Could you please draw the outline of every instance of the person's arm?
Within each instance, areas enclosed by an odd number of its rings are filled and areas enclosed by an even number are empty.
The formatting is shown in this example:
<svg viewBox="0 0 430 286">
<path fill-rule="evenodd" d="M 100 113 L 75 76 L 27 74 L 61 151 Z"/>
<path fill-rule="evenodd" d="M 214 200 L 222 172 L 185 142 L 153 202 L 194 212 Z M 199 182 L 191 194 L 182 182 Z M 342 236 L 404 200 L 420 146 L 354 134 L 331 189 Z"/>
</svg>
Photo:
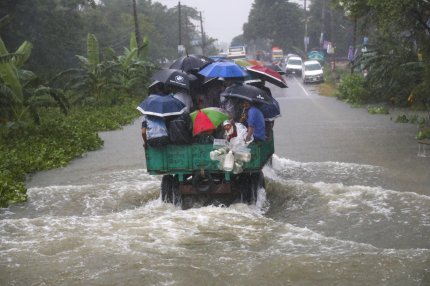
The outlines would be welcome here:
<svg viewBox="0 0 430 286">
<path fill-rule="evenodd" d="M 146 150 L 147 146 L 147 133 L 146 135 L 147 127 L 147 123 L 146 119 L 142 121 L 141 131 L 141 135 L 144 142 L 145 143 L 143 145 Z"/>
<path fill-rule="evenodd" d="M 254 131 L 254 128 L 250 126 L 248 126 L 247 133 L 245 140 L 245 142 L 249 142 L 250 141 Z"/>
<path fill-rule="evenodd" d="M 146 150 L 147 146 L 147 141 L 146 128 L 141 128 L 142 140 L 143 138 L 144 143 L 143 145 Z"/>
</svg>

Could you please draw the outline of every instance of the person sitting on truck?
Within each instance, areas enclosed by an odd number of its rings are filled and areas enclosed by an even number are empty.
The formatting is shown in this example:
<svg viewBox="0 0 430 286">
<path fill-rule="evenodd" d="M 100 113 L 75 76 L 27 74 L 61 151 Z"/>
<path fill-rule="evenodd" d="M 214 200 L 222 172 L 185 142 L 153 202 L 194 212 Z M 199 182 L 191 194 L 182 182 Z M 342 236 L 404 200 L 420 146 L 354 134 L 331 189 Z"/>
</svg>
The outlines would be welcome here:
<svg viewBox="0 0 430 286">
<path fill-rule="evenodd" d="M 141 131 L 144 142 L 144 148 L 146 149 L 148 145 L 152 147 L 161 147 L 167 145 L 169 142 L 169 138 L 167 129 L 165 121 L 163 117 L 150 116 L 146 115 L 148 116 L 144 116 L 142 123 Z"/>
<path fill-rule="evenodd" d="M 180 87 L 171 85 L 170 87 L 170 91 L 176 99 L 180 100 L 186 107 L 186 108 L 185 112 L 189 113 L 191 112 L 194 105 L 193 106 L 193 101 L 191 96 L 188 91 L 188 90 L 185 89 Z"/>
<path fill-rule="evenodd" d="M 226 120 L 223 122 L 224 134 L 224 138 L 234 146 L 243 145 L 245 145 L 245 138 L 247 134 L 247 129 L 243 124 L 239 123 L 234 123 L 230 120 Z"/>
<path fill-rule="evenodd" d="M 254 141 L 265 141 L 265 123 L 263 113 L 255 106 L 254 106 L 252 102 L 247 100 L 242 100 L 242 106 L 244 111 L 241 116 L 240 122 L 245 124 L 247 127 L 247 134 L 245 139 L 245 143 L 247 144 L 252 141 L 252 136 L 254 137 Z"/>
<path fill-rule="evenodd" d="M 233 97 L 222 97 L 221 100 L 221 108 L 223 108 L 230 116 L 235 122 L 239 122 L 242 111 L 241 108 L 240 99 Z M 229 78 L 224 84 L 224 88 L 231 86 L 235 84 L 240 85 L 244 83 L 242 81 L 238 81 L 238 79 L 243 79 L 241 78 Z"/>
<path fill-rule="evenodd" d="M 248 83 L 247 84 L 257 87 L 266 92 L 269 97 L 273 98 L 270 88 L 268 88 L 265 84 L 266 81 L 263 79 L 259 79 L 261 80 L 255 80 L 251 81 Z M 268 119 L 265 118 L 265 122 L 266 138 L 272 138 L 273 134 L 274 122 L 274 118 Z"/>
<path fill-rule="evenodd" d="M 203 90 L 202 94 L 199 98 L 199 107 L 200 109 L 210 107 L 220 107 L 220 95 L 223 90 L 224 90 L 223 85 L 224 84 L 223 80 L 222 80 L 218 78 L 213 78 L 203 83 Z"/>
</svg>

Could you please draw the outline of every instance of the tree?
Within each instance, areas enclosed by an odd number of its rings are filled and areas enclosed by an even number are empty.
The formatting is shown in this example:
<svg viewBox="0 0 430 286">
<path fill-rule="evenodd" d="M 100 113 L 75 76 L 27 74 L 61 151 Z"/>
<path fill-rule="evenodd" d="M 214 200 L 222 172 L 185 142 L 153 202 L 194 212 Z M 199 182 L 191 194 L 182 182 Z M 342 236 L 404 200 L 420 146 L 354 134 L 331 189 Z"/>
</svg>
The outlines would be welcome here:
<svg viewBox="0 0 430 286">
<path fill-rule="evenodd" d="M 369 32 L 369 27 L 374 26 L 368 53 L 363 54 L 357 64 L 368 70 L 367 84 L 372 93 L 377 95 L 377 99 L 405 104 L 414 100 L 428 106 L 430 102 L 430 57 L 430 39 L 429 35 L 430 29 L 428 22 L 430 14 L 430 4 L 425 0 L 407 0 L 403 1 L 375 0 L 344 0 L 335 2 L 359 20 L 366 19 L 361 25 L 366 27 Z M 419 54 L 423 55 L 420 61 Z"/>
<path fill-rule="evenodd" d="M 247 41 L 256 40 L 261 38 L 269 40 L 274 45 L 280 46 L 285 50 L 291 50 L 302 45 L 304 24 L 303 26 L 303 13 L 301 8 L 295 3 L 291 3 L 287 1 L 271 0 L 256 0 L 253 4 L 248 18 L 248 22 L 244 25 L 244 37 Z"/>
<path fill-rule="evenodd" d="M 32 1 L 20 0 L 16 0 L 13 4 L 8 6 L 8 14 L 11 18 L 8 24 L 3 27 L 2 32 L 2 36 L 6 44 L 12 49 L 16 49 L 23 41 L 27 40 L 33 43 L 32 59 L 27 63 L 28 69 L 32 70 L 39 74 L 46 75 L 53 74 L 49 70 L 58 71 L 72 66 L 74 55 L 83 50 L 84 44 L 85 34 L 82 21 L 81 12 L 89 8 L 88 3 L 93 4 L 93 1 L 79 0 L 62 1 L 52 0 L 36 0 Z"/>
</svg>

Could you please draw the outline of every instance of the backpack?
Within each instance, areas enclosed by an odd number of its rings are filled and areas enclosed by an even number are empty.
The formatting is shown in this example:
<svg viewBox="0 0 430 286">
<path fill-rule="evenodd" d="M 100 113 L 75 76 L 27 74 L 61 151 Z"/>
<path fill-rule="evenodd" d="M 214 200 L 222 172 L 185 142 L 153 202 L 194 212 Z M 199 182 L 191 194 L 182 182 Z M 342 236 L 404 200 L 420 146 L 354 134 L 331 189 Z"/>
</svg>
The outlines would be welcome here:
<svg viewBox="0 0 430 286">
<path fill-rule="evenodd" d="M 169 138 L 165 121 L 163 118 L 151 116 L 147 116 L 147 142 L 149 146 L 154 147 L 161 147 L 167 145 L 169 142 Z"/>
<path fill-rule="evenodd" d="M 168 130 L 169 138 L 171 143 L 174 144 L 191 144 L 192 142 L 192 121 L 190 116 L 188 113 L 184 113 L 170 120 Z"/>
</svg>

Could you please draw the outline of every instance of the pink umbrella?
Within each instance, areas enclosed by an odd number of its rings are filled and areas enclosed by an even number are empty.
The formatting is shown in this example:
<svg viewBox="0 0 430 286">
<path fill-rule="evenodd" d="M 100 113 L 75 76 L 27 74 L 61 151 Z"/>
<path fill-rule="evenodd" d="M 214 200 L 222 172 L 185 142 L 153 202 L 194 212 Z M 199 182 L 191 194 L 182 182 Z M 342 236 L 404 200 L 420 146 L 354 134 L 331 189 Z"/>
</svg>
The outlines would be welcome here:
<svg viewBox="0 0 430 286">
<path fill-rule="evenodd" d="M 287 84 L 282 76 L 276 71 L 270 68 L 258 65 L 247 67 L 246 66 L 247 71 L 251 73 L 256 75 L 259 78 L 267 81 L 279 87 L 284 88 L 288 87 Z"/>
</svg>

